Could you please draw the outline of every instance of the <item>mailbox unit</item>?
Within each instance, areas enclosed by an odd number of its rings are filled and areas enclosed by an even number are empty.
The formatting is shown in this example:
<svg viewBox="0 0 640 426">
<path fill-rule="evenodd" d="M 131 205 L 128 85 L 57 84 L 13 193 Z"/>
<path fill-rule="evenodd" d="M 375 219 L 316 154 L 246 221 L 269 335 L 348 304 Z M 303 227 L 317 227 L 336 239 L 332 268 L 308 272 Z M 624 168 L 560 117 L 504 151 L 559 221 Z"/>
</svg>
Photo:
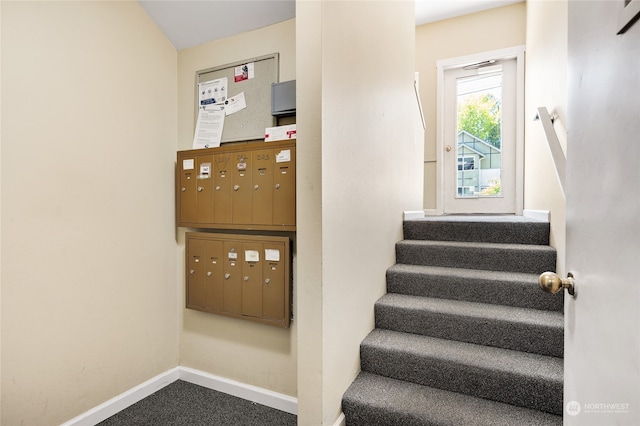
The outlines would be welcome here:
<svg viewBox="0 0 640 426">
<path fill-rule="evenodd" d="M 177 154 L 176 199 L 176 220 L 178 226 L 202 228 L 295 231 L 296 224 L 295 140 L 278 142 L 259 142 L 230 145 L 215 148 L 181 151 Z"/>
<path fill-rule="evenodd" d="M 290 267 L 290 241 L 288 237 L 240 235 L 188 232 L 186 236 L 186 308 L 260 322 L 287 328 L 290 323 L 290 296 L 291 292 Z"/>
</svg>

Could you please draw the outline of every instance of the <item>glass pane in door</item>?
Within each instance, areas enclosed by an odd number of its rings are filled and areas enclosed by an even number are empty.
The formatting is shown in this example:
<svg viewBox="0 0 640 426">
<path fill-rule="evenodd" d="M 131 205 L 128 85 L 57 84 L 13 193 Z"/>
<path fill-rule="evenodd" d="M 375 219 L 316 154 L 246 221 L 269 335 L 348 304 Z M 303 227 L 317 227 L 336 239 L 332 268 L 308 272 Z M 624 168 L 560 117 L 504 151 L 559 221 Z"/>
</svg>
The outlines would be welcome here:
<svg viewBox="0 0 640 426">
<path fill-rule="evenodd" d="M 484 74 L 480 68 L 477 75 L 457 79 L 456 84 L 457 114 L 457 142 L 456 146 L 457 160 L 457 198 L 482 197 L 497 197 L 502 196 L 501 182 L 502 162 L 502 70 Z"/>
</svg>

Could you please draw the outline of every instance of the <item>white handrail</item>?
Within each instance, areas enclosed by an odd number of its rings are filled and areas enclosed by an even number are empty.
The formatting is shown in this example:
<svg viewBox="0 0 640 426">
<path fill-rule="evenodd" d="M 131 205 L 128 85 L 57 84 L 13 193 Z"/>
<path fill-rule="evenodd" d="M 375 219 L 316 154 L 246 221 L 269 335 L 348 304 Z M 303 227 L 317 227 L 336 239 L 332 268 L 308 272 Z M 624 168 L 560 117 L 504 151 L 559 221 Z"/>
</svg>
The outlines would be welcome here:
<svg viewBox="0 0 640 426">
<path fill-rule="evenodd" d="M 551 153 L 557 175 L 563 195 L 566 199 L 565 190 L 566 166 L 566 159 L 553 125 L 553 120 L 545 107 L 538 107 L 538 115 L 535 117 L 541 121 Z"/>
</svg>

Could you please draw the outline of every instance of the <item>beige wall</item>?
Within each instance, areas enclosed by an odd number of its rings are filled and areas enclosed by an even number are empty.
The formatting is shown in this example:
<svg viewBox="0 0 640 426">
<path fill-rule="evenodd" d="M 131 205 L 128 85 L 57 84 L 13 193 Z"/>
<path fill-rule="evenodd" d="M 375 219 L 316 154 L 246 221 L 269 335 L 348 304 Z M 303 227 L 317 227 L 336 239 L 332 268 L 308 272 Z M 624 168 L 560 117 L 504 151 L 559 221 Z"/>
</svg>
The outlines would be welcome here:
<svg viewBox="0 0 640 426">
<path fill-rule="evenodd" d="M 176 81 L 177 53 L 137 2 L 2 2 L 2 191 L 2 370 L 2 425 L 57 425 L 177 365 L 178 361 L 173 175 L 176 140 Z"/>
<path fill-rule="evenodd" d="M 558 182 L 549 148 L 541 123 L 533 121 L 539 107 L 546 107 L 550 113 L 555 113 L 558 117 L 554 124 L 555 130 L 562 147 L 566 154 L 567 128 L 567 83 L 568 59 L 567 55 L 568 31 L 568 0 L 527 2 L 527 40 L 525 98 L 525 209 L 547 210 L 551 212 L 551 243 L 558 251 L 558 272 L 564 275 L 565 255 L 565 201 Z"/>
<path fill-rule="evenodd" d="M 291 327 L 287 329 L 184 309 L 184 227 L 178 230 L 179 248 L 175 262 L 178 266 L 177 278 L 179 293 L 180 364 L 189 367 L 263 388 L 293 396 L 297 395 L 296 384 L 296 333 L 298 321 L 295 315 Z M 277 52 L 280 54 L 280 82 L 295 79 L 295 20 L 289 20 L 278 24 L 178 51 L 178 146 L 180 150 L 190 149 L 193 140 L 195 93 L 195 72 L 200 70 Z"/>
<path fill-rule="evenodd" d="M 297 282 L 294 303 L 298 316 L 298 417 L 300 425 L 321 425 L 323 417 L 323 371 L 322 360 L 323 338 L 322 334 L 323 314 L 323 290 L 322 227 L 323 211 L 322 188 L 322 136 L 323 132 L 322 119 L 322 53 L 323 3 L 319 1 L 298 1 L 296 3 L 296 96 L 298 140 L 305 142 L 297 147 L 297 161 L 302 167 L 297 167 L 297 234 L 298 238 L 296 278 Z"/>
<path fill-rule="evenodd" d="M 437 87 L 436 62 L 440 60 L 516 46 L 525 44 L 526 28 L 526 7 L 524 2 L 424 25 L 416 27 L 415 41 L 416 51 L 416 70 L 420 72 L 420 95 L 427 125 L 425 136 L 424 165 L 424 209 L 436 209 L 436 191 L 438 187 L 436 168 L 436 132 L 437 128 L 436 113 L 436 91 Z"/>
<path fill-rule="evenodd" d="M 415 67 L 414 50 L 414 3 L 409 1 L 391 2 L 311 2 L 299 1 L 297 5 L 298 99 L 299 154 L 306 161 L 300 166 L 298 204 L 306 212 L 308 204 L 321 211 L 308 218 L 299 216 L 299 271 L 309 268 L 318 276 L 298 275 L 298 309 L 301 328 L 299 335 L 299 423 L 333 425 L 339 415 L 342 395 L 359 371 L 359 344 L 373 328 L 373 304 L 386 291 L 385 270 L 395 262 L 395 243 L 402 238 L 402 211 L 422 208 L 422 142 L 414 137 L 419 123 L 413 85 Z M 367 19 L 353 19 L 365 15 Z"/>
</svg>

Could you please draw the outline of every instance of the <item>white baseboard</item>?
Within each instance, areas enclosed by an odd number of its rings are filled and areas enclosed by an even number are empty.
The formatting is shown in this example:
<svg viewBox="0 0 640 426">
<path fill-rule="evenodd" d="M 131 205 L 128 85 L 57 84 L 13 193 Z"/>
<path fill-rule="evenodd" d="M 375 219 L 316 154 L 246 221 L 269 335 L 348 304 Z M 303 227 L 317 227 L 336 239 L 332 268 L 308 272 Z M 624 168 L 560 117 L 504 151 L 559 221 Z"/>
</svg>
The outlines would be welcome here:
<svg viewBox="0 0 640 426">
<path fill-rule="evenodd" d="M 93 426 L 112 416 L 179 379 L 179 367 L 176 367 L 149 380 L 109 400 L 62 424 L 61 426 Z"/>
<path fill-rule="evenodd" d="M 546 222 L 550 221 L 550 211 L 524 209 L 526 210 L 523 210 L 523 216 L 539 220 Z"/>
<path fill-rule="evenodd" d="M 292 414 L 297 415 L 297 398 L 239 382 L 186 367 L 178 367 L 180 371 L 180 379 L 195 384 L 254 402 Z"/>
<path fill-rule="evenodd" d="M 344 413 L 341 413 L 340 415 L 334 424 L 334 426 L 346 426 L 346 419 Z"/>
<path fill-rule="evenodd" d="M 419 211 L 404 211 L 403 214 L 403 220 L 409 220 L 420 219 L 425 217 L 425 213 L 423 209 Z"/>
<path fill-rule="evenodd" d="M 149 380 L 62 424 L 61 426 L 93 426 L 125 409 L 179 379 L 188 382 L 254 402 L 292 414 L 297 415 L 297 398 L 239 382 L 186 367 L 178 366 Z"/>
</svg>

